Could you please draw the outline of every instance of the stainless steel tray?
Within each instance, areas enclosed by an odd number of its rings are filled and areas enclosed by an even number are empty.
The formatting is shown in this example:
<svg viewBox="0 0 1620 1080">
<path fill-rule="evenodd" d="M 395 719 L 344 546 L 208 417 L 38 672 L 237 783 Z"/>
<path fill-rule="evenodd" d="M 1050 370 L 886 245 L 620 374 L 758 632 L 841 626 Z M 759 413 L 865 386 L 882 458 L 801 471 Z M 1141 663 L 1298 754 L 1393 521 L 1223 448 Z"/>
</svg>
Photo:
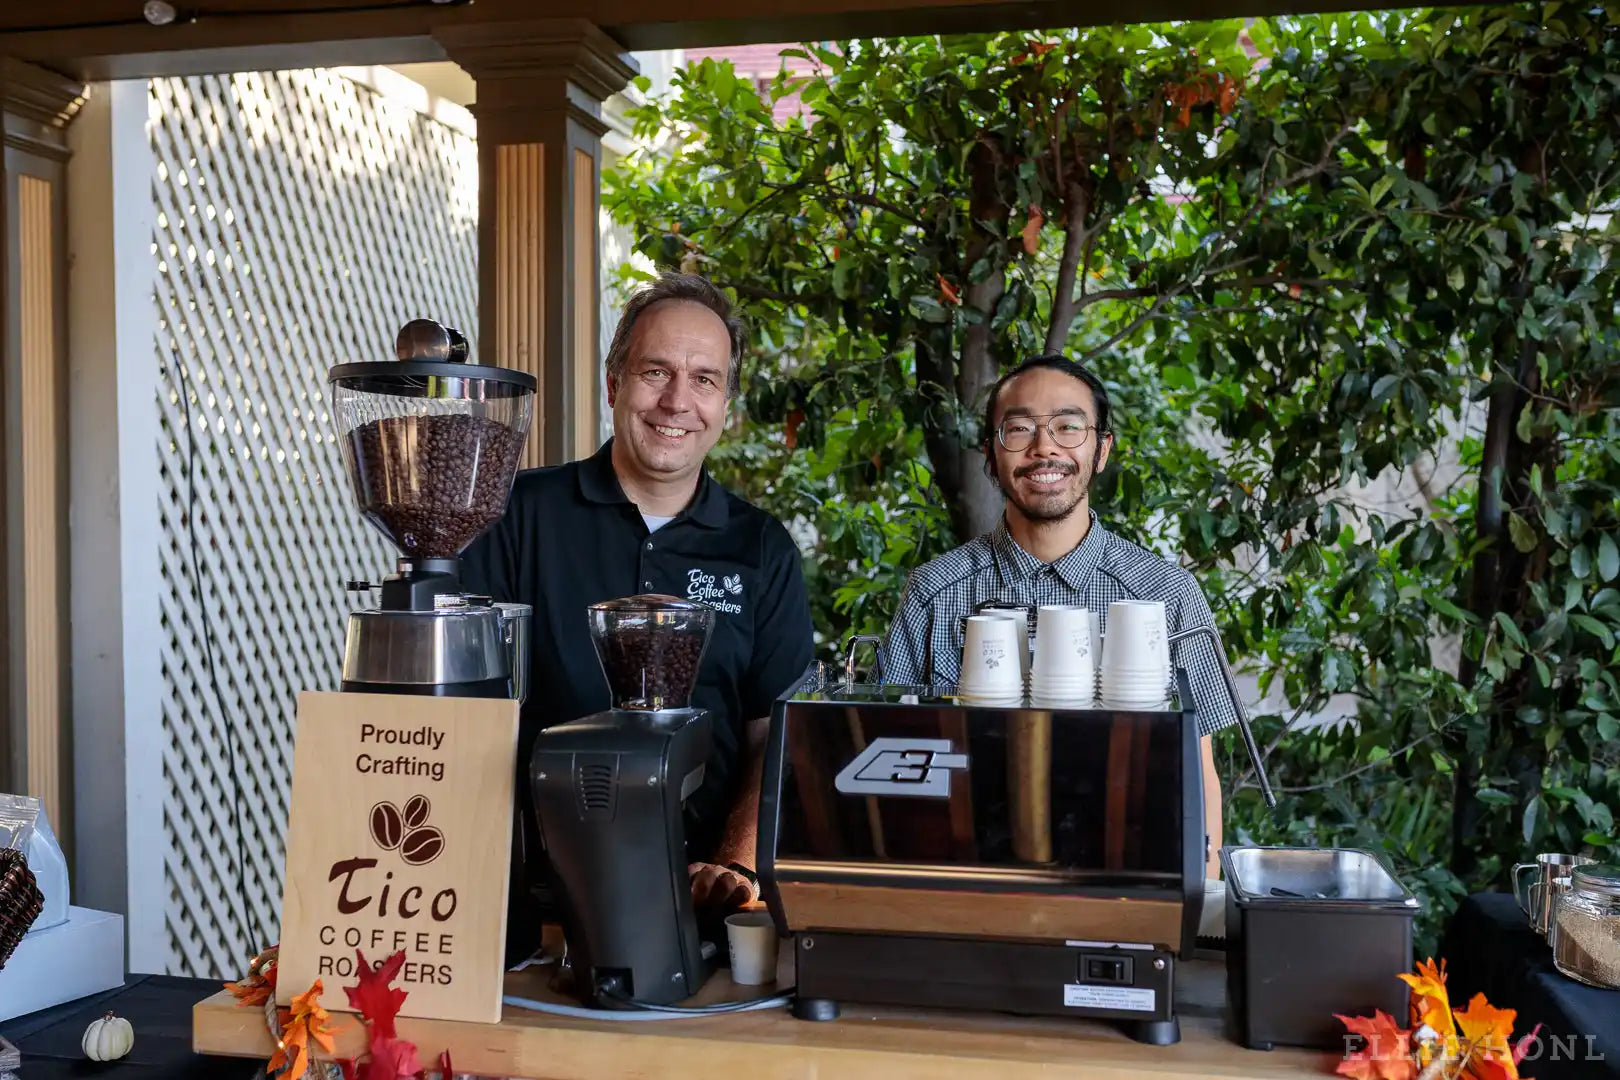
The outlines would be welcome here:
<svg viewBox="0 0 1620 1080">
<path fill-rule="evenodd" d="M 1221 849 L 1230 888 L 1240 904 L 1318 904 L 1417 907 L 1420 903 L 1377 854 L 1357 849 L 1264 847 L 1248 846 Z"/>
</svg>

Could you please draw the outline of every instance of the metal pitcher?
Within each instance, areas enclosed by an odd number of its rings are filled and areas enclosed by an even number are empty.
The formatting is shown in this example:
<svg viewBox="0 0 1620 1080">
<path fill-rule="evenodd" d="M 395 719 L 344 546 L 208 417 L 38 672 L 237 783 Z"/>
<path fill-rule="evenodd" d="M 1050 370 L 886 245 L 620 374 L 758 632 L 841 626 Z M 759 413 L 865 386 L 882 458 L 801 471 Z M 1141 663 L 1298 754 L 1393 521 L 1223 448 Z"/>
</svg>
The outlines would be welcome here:
<svg viewBox="0 0 1620 1080">
<path fill-rule="evenodd" d="M 1550 933 L 1558 897 L 1569 888 L 1571 871 L 1577 866 L 1595 863 L 1594 859 L 1584 856 L 1559 853 L 1541 853 L 1533 863 L 1519 863 L 1512 868 L 1511 877 L 1515 898 L 1537 932 L 1545 937 Z M 1525 884 L 1525 871 L 1533 871 L 1529 884 Z"/>
</svg>

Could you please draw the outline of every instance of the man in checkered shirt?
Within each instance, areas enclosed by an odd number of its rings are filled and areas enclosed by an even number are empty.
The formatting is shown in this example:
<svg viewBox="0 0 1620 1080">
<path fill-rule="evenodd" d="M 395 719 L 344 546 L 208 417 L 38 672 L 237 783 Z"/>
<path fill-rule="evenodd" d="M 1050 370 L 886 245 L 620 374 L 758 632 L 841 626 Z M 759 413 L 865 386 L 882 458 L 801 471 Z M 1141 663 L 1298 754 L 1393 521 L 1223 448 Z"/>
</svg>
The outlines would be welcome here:
<svg viewBox="0 0 1620 1080">
<path fill-rule="evenodd" d="M 1059 355 L 1031 358 L 999 380 L 989 395 L 985 424 L 987 468 L 1005 498 L 1004 515 L 993 530 L 912 571 L 884 648 L 884 681 L 899 684 L 956 683 L 963 645 L 962 618 L 988 603 L 1027 605 L 1076 604 L 1097 612 L 1105 634 L 1109 604 L 1122 599 L 1163 600 L 1170 634 L 1195 626 L 1214 626 L 1212 611 L 1191 573 L 1106 530 L 1089 504 L 1089 483 L 1105 466 L 1114 443 L 1107 392 L 1100 380 L 1084 367 Z M 1217 655 L 1207 639 L 1193 638 L 1175 645 L 1171 662 L 1187 672 L 1203 736 L 1206 807 L 1212 856 L 1220 847 L 1220 788 L 1207 735 L 1237 719 Z"/>
</svg>

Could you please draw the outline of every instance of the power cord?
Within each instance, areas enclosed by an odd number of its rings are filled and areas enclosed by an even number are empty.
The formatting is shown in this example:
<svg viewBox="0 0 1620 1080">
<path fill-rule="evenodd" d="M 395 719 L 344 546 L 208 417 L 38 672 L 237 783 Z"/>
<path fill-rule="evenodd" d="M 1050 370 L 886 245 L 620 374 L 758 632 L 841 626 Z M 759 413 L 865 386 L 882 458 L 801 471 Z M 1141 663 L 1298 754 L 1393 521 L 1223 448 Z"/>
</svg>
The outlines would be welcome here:
<svg viewBox="0 0 1620 1080">
<path fill-rule="evenodd" d="M 637 1000 L 625 992 L 623 976 L 616 973 L 599 975 L 596 989 L 598 994 L 621 1005 L 650 1012 L 689 1016 L 714 1015 L 775 1007 L 788 1002 L 796 988 L 790 987 L 764 997 L 738 1001 L 724 1002 L 703 1006 L 680 1006 L 656 1004 Z"/>
<path fill-rule="evenodd" d="M 678 1016 L 694 1016 L 715 1015 L 760 1010 L 784 1006 L 790 1003 L 795 989 L 791 987 L 772 995 L 741 1001 L 720 1003 L 706 1006 L 683 1006 L 661 1005 L 639 1001 L 610 991 L 605 994 L 609 999 L 632 1008 L 648 1012 Z"/>
<path fill-rule="evenodd" d="M 712 1006 L 681 1007 L 677 1006 L 658 1006 L 617 998 L 633 1006 L 628 1009 L 601 1009 L 568 1005 L 509 995 L 503 997 L 503 1004 L 537 1012 L 574 1018 L 618 1022 L 641 1022 L 670 1020 L 700 1016 L 767 1010 L 787 1006 L 792 1001 L 793 989 L 789 988 L 773 996 Z"/>
<path fill-rule="evenodd" d="M 186 420 L 187 452 L 186 466 L 187 508 L 186 512 L 188 549 L 202 635 L 208 679 L 223 731 L 232 791 L 230 803 L 232 829 L 235 834 L 238 882 L 237 898 L 240 903 L 242 932 L 249 936 L 248 952 L 256 952 L 266 938 L 248 899 L 246 847 L 241 824 L 242 787 L 237 760 L 235 727 L 228 720 L 216 672 L 211 630 L 203 596 L 202 579 L 195 526 L 198 504 L 195 488 L 197 442 L 190 402 L 191 386 L 183 358 L 173 354 L 170 358 L 178 373 L 181 391 L 180 397 Z"/>
</svg>

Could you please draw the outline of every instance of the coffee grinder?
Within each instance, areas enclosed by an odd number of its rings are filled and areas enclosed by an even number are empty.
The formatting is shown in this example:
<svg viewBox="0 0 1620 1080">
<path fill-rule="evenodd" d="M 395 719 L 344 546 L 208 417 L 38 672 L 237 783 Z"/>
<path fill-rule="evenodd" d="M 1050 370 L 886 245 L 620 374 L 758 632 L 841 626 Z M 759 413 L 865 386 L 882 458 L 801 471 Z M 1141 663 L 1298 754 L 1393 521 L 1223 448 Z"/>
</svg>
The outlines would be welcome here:
<svg viewBox="0 0 1620 1080">
<path fill-rule="evenodd" d="M 350 613 L 341 675 L 344 692 L 526 698 L 529 606 L 497 603 L 461 590 L 459 555 L 504 513 L 530 424 L 536 380 L 526 372 L 468 363 L 468 342 L 460 332 L 425 318 L 405 324 L 396 340 L 397 360 L 348 363 L 332 367 L 328 376 L 343 457 L 360 510 L 401 552 L 395 571 L 380 583 L 380 605 Z M 349 589 L 370 592 L 372 584 L 351 581 Z"/>
<path fill-rule="evenodd" d="M 691 900 L 683 805 L 702 783 L 712 735 L 709 713 L 689 705 L 714 622 L 712 607 L 666 595 L 647 594 L 597 603 L 588 608 L 590 634 L 611 693 L 612 708 L 540 731 L 531 757 L 531 790 L 555 896 L 559 901 L 574 995 L 592 1006 L 668 1005 L 696 994 L 710 971 Z"/>
</svg>

